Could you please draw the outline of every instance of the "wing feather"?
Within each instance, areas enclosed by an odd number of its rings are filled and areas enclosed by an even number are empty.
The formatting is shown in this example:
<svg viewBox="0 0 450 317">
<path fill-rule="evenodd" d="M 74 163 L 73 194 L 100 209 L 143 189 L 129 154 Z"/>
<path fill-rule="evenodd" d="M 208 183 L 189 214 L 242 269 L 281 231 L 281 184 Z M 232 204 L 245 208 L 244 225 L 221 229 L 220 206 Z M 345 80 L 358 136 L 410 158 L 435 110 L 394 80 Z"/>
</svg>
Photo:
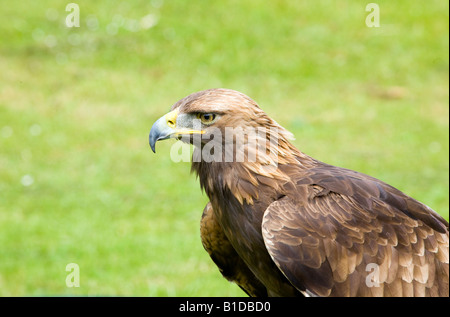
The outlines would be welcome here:
<svg viewBox="0 0 450 317">
<path fill-rule="evenodd" d="M 434 294 L 448 296 L 448 223 L 428 207 L 414 200 L 392 187 L 366 175 L 342 169 L 332 169 L 328 168 L 326 172 L 318 170 L 298 180 L 295 191 L 272 203 L 265 211 L 262 224 L 262 232 L 268 252 L 281 271 L 296 288 L 317 296 L 430 296 Z M 370 264 L 376 264 L 377 271 L 373 272 L 367 269 Z M 371 273 L 376 275 L 374 280 L 369 280 Z"/>
</svg>

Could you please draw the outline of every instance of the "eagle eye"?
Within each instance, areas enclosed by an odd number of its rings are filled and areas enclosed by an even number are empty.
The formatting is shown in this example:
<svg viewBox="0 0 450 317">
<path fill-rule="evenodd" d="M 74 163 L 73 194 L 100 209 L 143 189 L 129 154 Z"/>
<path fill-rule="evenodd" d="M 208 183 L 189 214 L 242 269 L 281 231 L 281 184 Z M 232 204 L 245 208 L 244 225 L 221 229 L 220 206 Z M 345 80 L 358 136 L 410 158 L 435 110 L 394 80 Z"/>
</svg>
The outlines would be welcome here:
<svg viewBox="0 0 450 317">
<path fill-rule="evenodd" d="M 212 113 L 198 113 L 197 116 L 198 120 L 199 118 L 203 124 L 209 124 L 213 123 L 216 117 L 216 115 Z"/>
</svg>

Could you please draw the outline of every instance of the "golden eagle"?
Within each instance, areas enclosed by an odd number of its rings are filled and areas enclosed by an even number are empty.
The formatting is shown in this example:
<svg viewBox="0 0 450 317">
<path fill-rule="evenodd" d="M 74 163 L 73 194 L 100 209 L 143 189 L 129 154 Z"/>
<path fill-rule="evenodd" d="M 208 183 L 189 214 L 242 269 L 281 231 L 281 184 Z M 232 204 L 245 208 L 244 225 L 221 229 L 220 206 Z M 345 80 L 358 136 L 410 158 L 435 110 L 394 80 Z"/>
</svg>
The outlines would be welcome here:
<svg viewBox="0 0 450 317">
<path fill-rule="evenodd" d="M 288 141 L 293 136 L 267 115 L 251 98 L 237 91 L 225 89 L 211 89 L 194 93 L 176 102 L 170 112 L 155 122 L 150 131 L 149 142 L 153 151 L 158 140 L 176 138 L 195 145 L 192 160 L 192 170 L 197 174 L 202 188 L 211 200 L 204 209 L 201 221 L 201 237 L 203 245 L 225 278 L 236 283 L 250 296 L 449 296 L 449 223 L 430 208 L 380 180 L 358 172 L 325 164 L 301 152 Z"/>
</svg>

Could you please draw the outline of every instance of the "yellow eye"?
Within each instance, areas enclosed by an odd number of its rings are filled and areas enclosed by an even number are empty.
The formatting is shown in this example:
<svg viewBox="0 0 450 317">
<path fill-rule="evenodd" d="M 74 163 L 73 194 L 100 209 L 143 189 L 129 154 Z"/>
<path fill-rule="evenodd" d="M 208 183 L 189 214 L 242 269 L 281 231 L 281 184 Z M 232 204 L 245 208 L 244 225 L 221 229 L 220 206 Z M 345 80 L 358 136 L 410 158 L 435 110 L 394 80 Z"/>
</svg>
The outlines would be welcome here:
<svg viewBox="0 0 450 317">
<path fill-rule="evenodd" d="M 201 121 L 204 124 L 210 124 L 215 120 L 216 116 L 215 114 L 209 113 L 199 113 L 197 116 Z"/>
</svg>

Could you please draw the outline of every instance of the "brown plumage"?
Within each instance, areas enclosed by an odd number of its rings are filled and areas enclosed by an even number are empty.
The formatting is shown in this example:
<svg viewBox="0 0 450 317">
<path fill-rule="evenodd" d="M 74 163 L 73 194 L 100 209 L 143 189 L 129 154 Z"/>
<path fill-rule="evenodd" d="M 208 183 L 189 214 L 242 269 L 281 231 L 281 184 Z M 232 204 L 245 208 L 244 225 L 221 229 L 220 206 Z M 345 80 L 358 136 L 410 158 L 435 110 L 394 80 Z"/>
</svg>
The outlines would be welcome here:
<svg viewBox="0 0 450 317">
<path fill-rule="evenodd" d="M 236 91 L 224 89 L 213 89 L 192 94 L 174 104 L 171 115 L 162 118 L 151 128 L 150 143 L 153 149 L 157 140 L 175 137 L 194 144 L 194 134 L 202 136 L 194 151 L 192 170 L 198 175 L 200 183 L 210 200 L 203 213 L 201 224 L 202 244 L 225 278 L 236 283 L 250 296 L 449 296 L 449 223 L 430 208 L 382 181 L 358 172 L 329 165 L 316 160 L 297 150 L 289 141 L 292 135 L 264 113 L 252 99 Z M 216 154 L 214 161 L 202 159 L 201 155 L 208 143 L 226 148 L 231 141 L 235 152 L 232 161 L 225 160 L 225 151 Z M 264 127 L 269 133 L 255 138 L 266 146 L 256 150 L 256 160 L 251 160 L 254 142 L 249 131 Z M 225 137 L 226 127 L 239 128 L 245 137 L 239 142 Z M 194 130 L 191 122 L 195 118 L 202 118 L 201 130 Z M 213 128 L 222 132 L 220 137 L 212 137 Z M 243 153 L 244 160 L 236 161 L 237 153 Z M 274 130 L 277 137 L 272 139 Z"/>
</svg>

